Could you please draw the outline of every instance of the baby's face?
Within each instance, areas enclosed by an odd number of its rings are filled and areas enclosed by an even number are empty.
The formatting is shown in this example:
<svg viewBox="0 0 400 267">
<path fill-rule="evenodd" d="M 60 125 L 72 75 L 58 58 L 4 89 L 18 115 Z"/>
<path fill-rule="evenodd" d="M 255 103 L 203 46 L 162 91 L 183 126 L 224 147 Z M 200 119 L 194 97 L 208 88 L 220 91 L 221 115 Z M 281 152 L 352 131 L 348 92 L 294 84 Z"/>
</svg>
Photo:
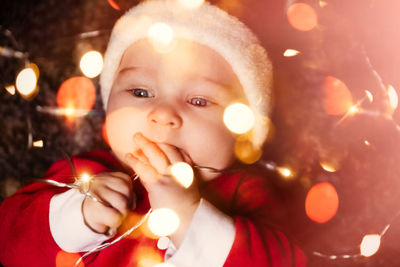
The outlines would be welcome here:
<svg viewBox="0 0 400 267">
<path fill-rule="evenodd" d="M 135 148 L 133 137 L 135 133 L 140 132 L 146 137 L 157 144 L 164 144 L 174 146 L 183 154 L 185 159 L 190 159 L 195 165 L 222 169 L 227 167 L 233 162 L 233 155 L 234 137 L 225 126 L 223 122 L 223 113 L 225 108 L 233 102 L 244 98 L 240 83 L 228 63 L 215 51 L 205 46 L 190 41 L 178 39 L 173 49 L 166 53 L 158 53 L 147 40 L 141 40 L 134 43 L 126 50 L 122 58 L 109 98 L 107 110 L 106 128 L 110 146 L 118 158 L 123 162 L 126 153 L 131 153 Z M 202 172 L 203 179 L 209 180 L 215 178 L 218 174 L 207 172 Z"/>
</svg>

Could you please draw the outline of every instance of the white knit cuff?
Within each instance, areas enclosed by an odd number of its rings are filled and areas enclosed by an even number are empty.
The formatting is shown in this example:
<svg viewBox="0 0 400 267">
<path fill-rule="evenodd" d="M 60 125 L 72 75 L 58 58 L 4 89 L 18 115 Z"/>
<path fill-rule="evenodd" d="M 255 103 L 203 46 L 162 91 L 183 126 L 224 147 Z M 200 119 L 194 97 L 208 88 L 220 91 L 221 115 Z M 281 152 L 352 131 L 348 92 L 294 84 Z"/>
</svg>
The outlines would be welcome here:
<svg viewBox="0 0 400 267">
<path fill-rule="evenodd" d="M 49 216 L 50 230 L 54 240 L 60 248 L 67 252 L 80 252 L 87 251 L 93 248 L 107 240 L 111 237 L 93 232 L 90 228 L 88 228 L 84 222 L 83 216 L 81 211 L 81 207 L 85 196 L 75 189 L 71 189 L 67 191 L 53 196 L 50 202 Z"/>
<path fill-rule="evenodd" d="M 202 199 L 194 215 L 186 235 L 181 245 L 177 251 L 171 241 L 165 256 L 165 261 L 179 267 L 219 267 L 223 265 L 229 253 L 235 238 L 235 228 L 233 219 L 220 211 L 208 202 Z"/>
</svg>

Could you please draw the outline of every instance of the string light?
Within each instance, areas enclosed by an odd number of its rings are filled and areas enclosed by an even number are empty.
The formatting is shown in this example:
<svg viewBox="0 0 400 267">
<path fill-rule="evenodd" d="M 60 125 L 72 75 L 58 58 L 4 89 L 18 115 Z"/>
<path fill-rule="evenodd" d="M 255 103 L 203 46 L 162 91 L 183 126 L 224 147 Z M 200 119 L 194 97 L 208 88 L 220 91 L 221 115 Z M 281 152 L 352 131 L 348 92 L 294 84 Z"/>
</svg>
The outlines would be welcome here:
<svg viewBox="0 0 400 267">
<path fill-rule="evenodd" d="M 373 96 L 371 92 L 367 90 L 365 90 L 365 93 L 370 103 L 374 102 L 373 101 Z"/>
<path fill-rule="evenodd" d="M 169 167 L 169 169 L 170 173 L 177 182 L 185 188 L 189 188 L 192 183 L 194 178 L 194 173 L 192 168 L 188 163 L 184 162 L 178 162 L 173 164 Z"/>
<path fill-rule="evenodd" d="M 7 85 L 9 86 L 5 86 L 5 88 L 9 94 L 14 95 L 15 95 L 16 89 L 14 85 Z"/>
<path fill-rule="evenodd" d="M 251 109 L 247 105 L 240 103 L 235 103 L 228 106 L 224 111 L 223 120 L 227 128 L 234 133 L 241 134 L 245 133 L 249 131 L 253 128 L 255 122 L 255 118 L 253 113 Z"/>
<path fill-rule="evenodd" d="M 44 140 L 38 140 L 33 142 L 33 147 L 42 148 L 43 148 L 43 144 L 44 146 L 43 141 Z"/>
<path fill-rule="evenodd" d="M 364 257 L 369 257 L 375 254 L 378 250 L 380 246 L 381 240 L 381 236 L 377 234 L 368 234 L 370 235 L 365 235 L 362 240 L 360 247 L 361 255 L 366 256 Z"/>
<path fill-rule="evenodd" d="M 392 85 L 389 85 L 388 88 L 387 93 L 389 98 L 390 112 L 392 115 L 396 109 L 398 105 L 398 97 L 397 93 L 395 89 Z"/>
<path fill-rule="evenodd" d="M 324 162 L 320 162 L 320 166 L 326 171 L 329 172 L 333 173 L 331 172 L 335 172 L 337 171 L 337 167 L 334 166 L 334 164 L 329 162 L 323 161 Z"/>
<path fill-rule="evenodd" d="M 287 49 L 286 51 L 285 49 L 284 55 L 283 53 L 284 57 L 292 57 L 298 55 L 300 52 L 296 50 L 292 49 Z"/>
<path fill-rule="evenodd" d="M 16 86 L 17 90 L 22 96 L 27 97 L 28 97 L 34 94 L 37 88 L 37 78 L 35 73 L 33 69 L 29 67 L 20 71 L 16 79 Z"/>
<path fill-rule="evenodd" d="M 279 174 L 283 177 L 286 178 L 290 178 L 294 177 L 294 175 L 291 169 L 287 167 L 277 167 L 276 169 Z"/>
<path fill-rule="evenodd" d="M 103 58 L 101 54 L 97 51 L 89 51 L 82 56 L 80 62 L 80 68 L 82 72 L 85 76 L 89 78 L 93 78 L 97 76 L 101 73 L 103 66 Z"/>
<path fill-rule="evenodd" d="M 155 210 L 149 215 L 148 223 L 147 221 L 147 223 L 152 233 L 158 236 L 166 236 L 170 235 L 177 230 L 180 224 L 180 221 L 178 216 L 173 210 L 166 208 L 160 208 Z"/>
</svg>

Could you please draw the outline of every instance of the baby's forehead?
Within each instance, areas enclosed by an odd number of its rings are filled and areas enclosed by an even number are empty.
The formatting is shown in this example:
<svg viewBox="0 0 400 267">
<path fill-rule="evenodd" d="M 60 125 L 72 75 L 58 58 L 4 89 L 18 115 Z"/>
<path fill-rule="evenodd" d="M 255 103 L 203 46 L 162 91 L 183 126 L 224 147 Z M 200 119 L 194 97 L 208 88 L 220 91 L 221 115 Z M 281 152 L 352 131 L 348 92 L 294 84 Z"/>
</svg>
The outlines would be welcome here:
<svg viewBox="0 0 400 267">
<path fill-rule="evenodd" d="M 166 52 L 161 52 L 155 49 L 147 39 L 142 39 L 130 45 L 125 51 L 122 58 L 121 63 L 118 69 L 118 74 L 127 70 L 132 70 L 152 72 L 156 74 L 165 73 L 182 77 L 196 79 L 204 79 L 216 82 L 230 86 L 240 87 L 240 83 L 232 68 L 226 60 L 218 53 L 209 47 L 193 41 L 184 39 L 176 39 L 172 49 Z"/>
</svg>

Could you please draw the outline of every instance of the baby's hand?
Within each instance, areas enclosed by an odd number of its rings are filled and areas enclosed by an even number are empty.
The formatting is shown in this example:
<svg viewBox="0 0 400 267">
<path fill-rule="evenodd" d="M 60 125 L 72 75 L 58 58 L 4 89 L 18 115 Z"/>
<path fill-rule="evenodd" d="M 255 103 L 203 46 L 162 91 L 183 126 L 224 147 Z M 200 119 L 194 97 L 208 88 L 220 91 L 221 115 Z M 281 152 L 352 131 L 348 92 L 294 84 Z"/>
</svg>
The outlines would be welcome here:
<svg viewBox="0 0 400 267">
<path fill-rule="evenodd" d="M 110 229 L 117 229 L 121 224 L 130 209 L 134 208 L 135 204 L 135 196 L 132 189 L 132 181 L 129 175 L 119 172 L 114 172 L 110 173 L 102 173 L 93 177 L 89 192 L 104 203 L 98 202 L 88 197 L 83 201 L 82 212 L 86 223 L 93 231 L 100 233 L 106 233 Z"/>
<path fill-rule="evenodd" d="M 176 147 L 169 145 L 161 144 L 157 144 L 149 140 L 140 133 L 136 133 L 134 137 L 135 144 L 137 145 L 138 149 L 132 153 L 125 155 L 128 163 L 139 177 L 148 192 L 150 203 L 153 209 L 162 208 L 169 208 L 175 211 L 180 218 L 181 226 L 175 234 L 171 236 L 174 240 L 175 245 L 179 245 L 185 233 L 200 200 L 200 195 L 195 180 L 192 185 L 187 189 L 182 186 L 168 174 L 168 169 L 172 163 L 184 161 L 184 156 L 180 153 Z"/>
</svg>

